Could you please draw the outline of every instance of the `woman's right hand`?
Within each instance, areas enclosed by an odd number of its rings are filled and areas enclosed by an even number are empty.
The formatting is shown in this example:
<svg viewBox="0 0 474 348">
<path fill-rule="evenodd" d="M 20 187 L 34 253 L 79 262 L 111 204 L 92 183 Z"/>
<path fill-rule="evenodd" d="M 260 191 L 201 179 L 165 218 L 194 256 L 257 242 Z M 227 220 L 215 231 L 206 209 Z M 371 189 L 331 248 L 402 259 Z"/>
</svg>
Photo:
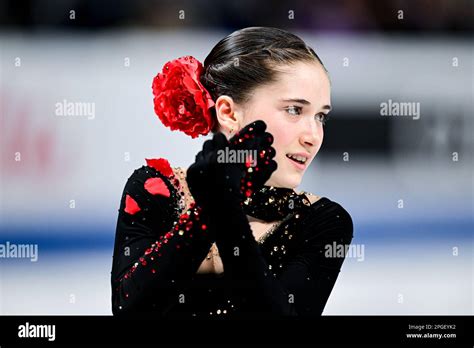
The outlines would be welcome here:
<svg viewBox="0 0 474 348">
<path fill-rule="evenodd" d="M 196 156 L 195 162 L 188 168 L 187 175 L 188 186 L 197 204 L 204 209 L 211 208 L 213 204 L 219 205 L 226 204 L 239 204 L 254 191 L 263 186 L 277 168 L 277 164 L 273 159 L 276 153 L 272 146 L 273 136 L 266 131 L 266 124 L 262 121 L 255 121 L 242 129 L 228 141 L 223 133 L 216 133 L 212 139 L 205 142 L 202 150 Z M 251 155 L 252 158 L 246 157 L 248 163 L 233 163 L 226 156 L 234 151 L 235 159 L 241 159 L 241 154 Z"/>
</svg>

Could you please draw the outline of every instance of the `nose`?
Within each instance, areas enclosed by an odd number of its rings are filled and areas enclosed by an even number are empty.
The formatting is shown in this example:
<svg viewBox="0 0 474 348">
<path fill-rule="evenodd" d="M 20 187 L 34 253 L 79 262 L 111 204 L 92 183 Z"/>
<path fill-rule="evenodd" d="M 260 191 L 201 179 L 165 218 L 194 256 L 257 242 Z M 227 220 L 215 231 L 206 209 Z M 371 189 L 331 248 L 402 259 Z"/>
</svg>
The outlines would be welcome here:
<svg viewBox="0 0 474 348">
<path fill-rule="evenodd" d="M 315 121 L 308 117 L 308 122 L 304 122 L 303 127 L 300 138 L 300 142 L 305 148 L 309 147 L 311 148 L 319 145 L 322 141 L 322 126 L 319 121 Z"/>
</svg>

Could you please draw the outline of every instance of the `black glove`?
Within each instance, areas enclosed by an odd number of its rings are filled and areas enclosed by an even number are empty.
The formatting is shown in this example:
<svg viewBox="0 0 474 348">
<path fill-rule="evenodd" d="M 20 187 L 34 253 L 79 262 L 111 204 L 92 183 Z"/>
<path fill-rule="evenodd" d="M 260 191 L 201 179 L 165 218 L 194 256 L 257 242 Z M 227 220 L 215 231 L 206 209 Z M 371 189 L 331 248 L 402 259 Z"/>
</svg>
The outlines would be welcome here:
<svg viewBox="0 0 474 348">
<path fill-rule="evenodd" d="M 202 150 L 196 156 L 195 162 L 187 169 L 187 181 L 189 189 L 195 200 L 197 205 L 205 210 L 209 209 L 212 211 L 214 205 L 220 206 L 225 203 L 233 207 L 240 205 L 245 198 L 265 184 L 277 167 L 276 163 L 273 159 L 276 151 L 271 146 L 274 137 L 266 131 L 266 124 L 262 121 L 255 121 L 244 128 L 228 141 L 222 133 L 215 134 L 213 138 L 205 142 Z M 236 155 L 243 150 L 240 154 L 247 154 L 251 156 L 246 163 L 232 163 L 225 155 L 234 151 L 236 161 L 244 156 Z"/>
</svg>

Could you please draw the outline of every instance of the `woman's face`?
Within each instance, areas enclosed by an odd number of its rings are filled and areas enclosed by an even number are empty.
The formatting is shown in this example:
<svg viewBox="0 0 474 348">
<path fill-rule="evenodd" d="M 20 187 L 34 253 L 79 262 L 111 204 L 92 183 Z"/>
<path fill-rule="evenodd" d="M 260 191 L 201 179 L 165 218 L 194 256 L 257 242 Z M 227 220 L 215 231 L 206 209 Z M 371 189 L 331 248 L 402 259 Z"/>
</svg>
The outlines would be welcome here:
<svg viewBox="0 0 474 348">
<path fill-rule="evenodd" d="M 291 65 L 284 66 L 278 80 L 272 84 L 261 86 L 255 90 L 250 100 L 245 104 L 242 127 L 256 120 L 263 120 L 267 125 L 267 131 L 273 135 L 274 139 L 273 146 L 277 152 L 274 159 L 277 163 L 278 167 L 265 185 L 278 187 L 295 188 L 300 184 L 305 172 L 321 147 L 324 135 L 323 124 L 325 118 L 330 109 L 330 84 L 329 79 L 323 67 L 318 63 L 299 62 Z"/>
</svg>

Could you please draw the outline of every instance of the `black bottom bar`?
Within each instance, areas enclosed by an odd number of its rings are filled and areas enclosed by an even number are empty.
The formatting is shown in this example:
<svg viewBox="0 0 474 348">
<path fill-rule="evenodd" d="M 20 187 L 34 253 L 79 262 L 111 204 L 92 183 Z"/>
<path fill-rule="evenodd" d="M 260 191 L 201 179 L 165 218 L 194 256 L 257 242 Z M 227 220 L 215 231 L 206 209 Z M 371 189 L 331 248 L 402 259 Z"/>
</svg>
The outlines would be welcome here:
<svg viewBox="0 0 474 348">
<path fill-rule="evenodd" d="M 318 344 L 385 344 L 434 345 L 441 344 L 471 346 L 474 341 L 472 332 L 473 324 L 473 316 L 325 316 L 311 320 L 291 319 L 259 320 L 233 320 L 225 319 L 203 320 L 157 320 L 121 319 L 110 316 L 0 316 L 0 347 L 5 348 L 21 345 L 48 346 L 71 344 L 83 345 L 98 344 L 126 344 L 132 346 L 148 344 L 157 346 L 178 345 L 218 344 L 223 346 L 238 343 L 273 344 L 284 344 L 290 346 L 301 344 L 313 345 Z"/>
</svg>

